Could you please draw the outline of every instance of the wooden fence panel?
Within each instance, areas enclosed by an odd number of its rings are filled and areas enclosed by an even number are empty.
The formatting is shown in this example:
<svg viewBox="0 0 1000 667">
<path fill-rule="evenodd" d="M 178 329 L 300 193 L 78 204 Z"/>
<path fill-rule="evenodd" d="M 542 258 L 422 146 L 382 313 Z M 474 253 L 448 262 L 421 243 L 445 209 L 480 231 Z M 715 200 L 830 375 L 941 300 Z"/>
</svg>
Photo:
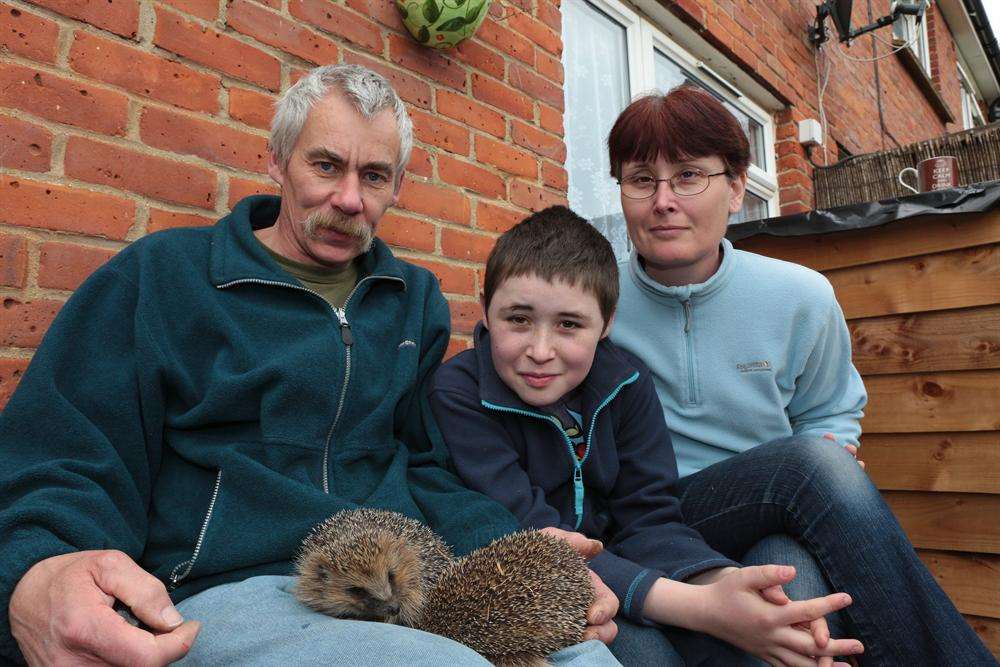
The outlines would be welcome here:
<svg viewBox="0 0 1000 667">
<path fill-rule="evenodd" d="M 1000 370 L 986 370 L 907 375 L 870 376 L 864 378 L 869 397 L 862 423 L 863 433 L 896 433 L 999 430 L 1000 423 Z"/>
<path fill-rule="evenodd" d="M 1000 659 L 1000 620 L 994 618 L 966 615 L 965 619 L 975 631 L 982 639 L 988 648 L 999 661 Z"/>
<path fill-rule="evenodd" d="M 922 433 L 910 434 L 862 434 L 860 456 L 866 463 L 869 474 L 878 488 L 885 490 L 933 491 L 1000 494 L 1000 432 L 983 432 Z"/>
<path fill-rule="evenodd" d="M 1000 495 L 991 494 L 935 493 L 896 491 L 887 491 L 882 494 L 916 548 L 1000 554 Z"/>
<path fill-rule="evenodd" d="M 1000 248 L 994 245 L 970 248 L 876 264 L 833 270 L 827 274 L 835 290 L 838 299 L 848 319 L 906 313 L 942 310 L 1000 303 Z"/>
<path fill-rule="evenodd" d="M 960 554 L 938 551 L 920 551 L 919 556 L 961 613 L 995 618 L 1000 616 L 1000 579 L 997 575 L 1000 571 L 1000 556 L 993 556 L 970 554 Z"/>
<path fill-rule="evenodd" d="M 1000 304 L 975 308 L 889 316 L 855 320 L 848 323 L 852 338 L 854 364 L 862 375 L 869 375 L 914 372 L 1000 368 Z"/>
<path fill-rule="evenodd" d="M 895 222 L 878 227 L 817 235 L 779 237 L 762 234 L 737 242 L 737 246 L 748 251 L 801 264 L 819 271 L 868 264 L 950 250 L 1000 242 L 1000 209 L 991 212 L 949 216 L 928 216 Z"/>
</svg>

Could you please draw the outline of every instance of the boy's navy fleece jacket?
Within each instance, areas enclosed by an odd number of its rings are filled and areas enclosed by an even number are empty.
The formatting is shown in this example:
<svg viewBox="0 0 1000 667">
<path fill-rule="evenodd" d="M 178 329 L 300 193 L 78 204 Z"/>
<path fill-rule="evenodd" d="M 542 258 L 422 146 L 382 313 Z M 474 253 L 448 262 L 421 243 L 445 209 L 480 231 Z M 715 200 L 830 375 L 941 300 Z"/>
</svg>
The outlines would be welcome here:
<svg viewBox="0 0 1000 667">
<path fill-rule="evenodd" d="M 590 566 L 619 597 L 622 613 L 631 620 L 644 621 L 642 611 L 646 595 L 658 576 L 682 581 L 708 569 L 737 565 L 710 548 L 696 531 L 684 525 L 678 500 L 668 490 L 678 475 L 670 438 L 649 372 L 637 358 L 604 340 L 598 346 L 594 363 L 581 388 L 587 450 L 582 464 L 583 518 L 577 527 L 574 455 L 556 419 L 526 404 L 501 380 L 492 363 L 488 330 L 481 323 L 475 331 L 475 348 L 459 354 L 435 372 L 430 393 L 431 406 L 461 478 L 467 485 L 498 500 L 516 516 L 524 528 L 558 527 L 604 541 L 605 550 L 590 561 Z"/>
</svg>

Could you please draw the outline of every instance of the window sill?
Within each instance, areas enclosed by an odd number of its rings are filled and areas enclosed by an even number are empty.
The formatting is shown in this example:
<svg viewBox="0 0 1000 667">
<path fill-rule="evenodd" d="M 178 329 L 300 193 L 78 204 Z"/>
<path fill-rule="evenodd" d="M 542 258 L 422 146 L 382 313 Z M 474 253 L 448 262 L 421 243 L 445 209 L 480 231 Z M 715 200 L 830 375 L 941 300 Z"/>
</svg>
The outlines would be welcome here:
<svg viewBox="0 0 1000 667">
<path fill-rule="evenodd" d="M 924 69 L 918 58 L 910 48 L 903 48 L 895 53 L 923 93 L 942 122 L 947 123 L 954 123 L 956 119 L 949 107 Z"/>
</svg>

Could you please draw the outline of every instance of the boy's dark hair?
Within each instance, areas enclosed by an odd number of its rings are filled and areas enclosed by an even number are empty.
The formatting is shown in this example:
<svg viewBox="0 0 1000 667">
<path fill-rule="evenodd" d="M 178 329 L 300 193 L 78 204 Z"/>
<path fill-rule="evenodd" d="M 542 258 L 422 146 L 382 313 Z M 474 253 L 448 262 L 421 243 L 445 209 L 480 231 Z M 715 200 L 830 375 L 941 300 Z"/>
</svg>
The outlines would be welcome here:
<svg viewBox="0 0 1000 667">
<path fill-rule="evenodd" d="M 552 206 L 530 216 L 500 236 L 487 260 L 484 285 L 484 307 L 488 309 L 494 293 L 505 280 L 526 275 L 534 275 L 552 283 L 557 279 L 582 288 L 596 297 L 606 326 L 616 308 L 619 292 L 619 285 L 617 264 L 611 245 L 604 236 L 584 219 L 565 206 Z"/>
</svg>

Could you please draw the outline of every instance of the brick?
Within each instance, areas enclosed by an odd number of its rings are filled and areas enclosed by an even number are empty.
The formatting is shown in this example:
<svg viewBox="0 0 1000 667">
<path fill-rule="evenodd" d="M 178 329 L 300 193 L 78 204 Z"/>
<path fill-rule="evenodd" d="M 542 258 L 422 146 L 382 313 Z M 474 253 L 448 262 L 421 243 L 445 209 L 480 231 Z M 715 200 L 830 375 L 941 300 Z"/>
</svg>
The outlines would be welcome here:
<svg viewBox="0 0 1000 667">
<path fill-rule="evenodd" d="M 494 236 L 447 228 L 443 228 L 441 232 L 441 245 L 442 253 L 447 257 L 467 261 L 485 263 L 496 241 Z"/>
<path fill-rule="evenodd" d="M 506 133 L 505 117 L 464 95 L 457 94 L 446 90 L 437 90 L 436 95 L 436 109 L 438 113 L 466 124 L 472 127 L 489 133 L 502 139 Z"/>
<path fill-rule="evenodd" d="M 548 162 L 542 162 L 542 180 L 544 184 L 554 189 L 563 191 L 564 192 L 568 190 L 568 172 L 561 166 Z"/>
<path fill-rule="evenodd" d="M 5 204 L 0 209 L 0 224 L 71 232 L 123 240 L 135 218 L 135 204 L 131 201 L 107 194 L 91 192 L 76 188 L 4 176 L 0 176 L 0 200 Z"/>
<path fill-rule="evenodd" d="M 559 59 L 538 51 L 536 54 L 536 71 L 541 75 L 561 86 L 564 81 L 564 71 L 562 63 Z"/>
<path fill-rule="evenodd" d="M 228 113 L 231 118 L 260 129 L 268 130 L 274 113 L 274 97 L 252 90 L 235 87 L 230 87 L 228 91 Z"/>
<path fill-rule="evenodd" d="M 503 79 L 505 75 L 505 60 L 503 56 L 473 39 L 466 39 L 449 52 L 458 60 L 498 79 Z"/>
<path fill-rule="evenodd" d="M 464 337 L 452 336 L 449 341 L 448 345 L 443 358 L 446 361 L 455 355 L 472 347 L 471 342 Z M 3 379 L 0 375 L 0 408 L 2 408 L 3 394 L 2 395 L 3 383 Z M 2 366 L 0 366 L 0 372 L 2 372 Z"/>
<path fill-rule="evenodd" d="M 531 98 L 498 81 L 477 73 L 473 73 L 472 80 L 472 91 L 475 98 L 525 119 L 531 120 L 534 116 L 534 107 Z"/>
<path fill-rule="evenodd" d="M 27 275 L 27 241 L 22 237 L 0 233 L 0 286 L 20 288 L 25 286 Z"/>
<path fill-rule="evenodd" d="M 529 65 L 534 65 L 534 48 L 531 41 L 508 28 L 507 26 L 499 23 L 490 17 L 486 17 L 476 34 L 477 38 L 507 54 L 524 62 Z"/>
<path fill-rule="evenodd" d="M 209 21 L 213 21 L 217 19 L 219 15 L 219 4 L 217 0 L 158 0 L 162 3 L 168 5 L 185 13 L 190 14 Z"/>
<path fill-rule="evenodd" d="M 453 189 L 405 177 L 400 193 L 398 206 L 411 212 L 468 226 L 470 222 L 471 209 L 468 197 Z"/>
<path fill-rule="evenodd" d="M 215 163 L 255 172 L 265 172 L 268 140 L 264 137 L 237 130 L 221 124 L 175 113 L 171 111 L 147 107 L 142 115 L 140 127 L 141 139 L 148 145 L 177 153 L 195 155 Z"/>
<path fill-rule="evenodd" d="M 436 247 L 436 225 L 394 212 L 387 212 L 380 221 L 378 227 L 378 235 L 382 240 L 391 245 L 429 253 L 433 252 Z"/>
<path fill-rule="evenodd" d="M 13 297 L 0 297 L 0 347 L 38 347 L 45 332 L 51 324 L 64 302 L 53 300 L 23 301 Z"/>
<path fill-rule="evenodd" d="M 269 194 L 276 195 L 280 193 L 280 189 L 274 182 L 270 181 L 264 182 L 234 177 L 230 177 L 229 188 L 229 200 L 227 205 L 231 209 L 235 206 L 237 202 L 246 197 L 257 194 Z"/>
<path fill-rule="evenodd" d="M 511 202 L 519 206 L 534 211 L 538 211 L 553 205 L 567 205 L 565 196 L 550 191 L 538 185 L 516 179 L 511 182 L 510 197 Z"/>
<path fill-rule="evenodd" d="M 405 69 L 414 71 L 447 86 L 464 91 L 466 87 L 466 72 L 459 64 L 434 49 L 421 46 L 408 35 L 389 34 L 388 38 L 389 48 L 389 59 Z"/>
<path fill-rule="evenodd" d="M 54 121 L 84 128 L 109 135 L 123 135 L 126 127 L 128 102 L 124 95 L 81 82 L 7 62 L 0 70 L 0 106 L 11 107 Z"/>
<path fill-rule="evenodd" d="M 468 189 L 492 198 L 503 198 L 506 193 L 505 183 L 502 178 L 483 168 L 467 162 L 460 161 L 442 154 L 438 156 L 438 172 L 441 179 L 447 183 Z"/>
<path fill-rule="evenodd" d="M 544 23 L 525 13 L 513 12 L 506 22 L 508 26 L 522 35 L 539 47 L 558 57 L 562 52 L 563 44 L 558 32 L 554 30 Z"/>
<path fill-rule="evenodd" d="M 564 108 L 564 98 L 562 86 L 551 82 L 540 76 L 533 71 L 516 63 L 511 63 L 508 79 L 513 87 L 526 93 L 532 98 L 546 103 L 560 110 Z"/>
<path fill-rule="evenodd" d="M 59 31 L 58 24 L 48 19 L 22 10 L 0 1 L 0 53 L 13 53 L 33 60 L 51 63 L 55 61 Z"/>
<path fill-rule="evenodd" d="M 44 172 L 49 170 L 51 159 L 52 134 L 45 128 L 20 119 L 7 116 L 0 116 L 0 167 L 11 169 L 19 169 L 29 171 Z"/>
<path fill-rule="evenodd" d="M 157 6 L 154 42 L 157 46 L 234 77 L 260 85 L 275 92 L 280 89 L 281 68 L 280 62 L 269 54 L 173 12 Z"/>
<path fill-rule="evenodd" d="M 274 12 L 246 0 L 235 0 L 229 4 L 227 15 L 227 24 L 239 32 L 254 38 L 259 41 L 318 65 L 339 63 L 339 49 L 334 42 L 309 30 L 297 22 L 291 21 Z"/>
<path fill-rule="evenodd" d="M 553 136 L 523 122 L 512 120 L 511 129 L 511 136 L 515 144 L 519 145 L 545 157 L 561 162 L 565 162 L 566 156 L 566 148 L 562 139 Z"/>
<path fill-rule="evenodd" d="M 448 304 L 451 316 L 452 330 L 454 332 L 465 334 L 472 334 L 477 323 L 481 320 L 482 310 L 478 301 L 474 300 L 449 300 Z"/>
<path fill-rule="evenodd" d="M 433 177 L 433 167 L 429 152 L 415 145 L 411 152 L 410 159 L 406 167 L 406 171 L 413 174 L 429 178 Z"/>
<path fill-rule="evenodd" d="M 9 401 L 15 390 L 29 363 L 28 359 L 0 359 L 0 411 L 4 408 Z"/>
<path fill-rule="evenodd" d="M 359 13 L 365 16 L 369 17 L 398 32 L 408 34 L 399 12 L 396 8 L 394 3 L 383 0 L 347 0 L 347 6 Z"/>
<path fill-rule="evenodd" d="M 559 110 L 549 107 L 543 104 L 539 104 L 539 123 L 542 128 L 560 137 L 564 136 L 563 112 Z"/>
<path fill-rule="evenodd" d="M 76 71 L 89 77 L 124 88 L 139 95 L 152 98 L 191 110 L 213 112 L 217 109 L 220 84 L 219 77 L 202 73 L 159 56 L 77 30 L 69 58 L 71 67 Z"/>
<path fill-rule="evenodd" d="M 133 192 L 160 200 L 210 209 L 214 208 L 217 176 L 214 171 L 204 168 L 142 153 L 80 137 L 71 137 L 67 143 L 65 161 L 65 172 L 67 176 L 92 183 L 108 186 Z"/>
<path fill-rule="evenodd" d="M 558 7 L 558 3 L 549 2 L 548 0 L 537 0 L 537 6 L 536 13 L 538 18 L 545 24 L 556 32 L 561 34 L 562 27 L 561 12 Z"/>
<path fill-rule="evenodd" d="M 384 49 L 381 27 L 366 17 L 327 0 L 290 0 L 288 8 L 291 15 L 303 20 L 325 32 L 341 37 L 374 54 L 381 54 Z"/>
<path fill-rule="evenodd" d="M 475 286 L 476 274 L 475 269 L 418 258 L 408 258 L 409 261 L 431 270 L 439 280 L 442 292 L 449 294 L 459 294 L 469 296 L 475 296 L 476 291 Z"/>
<path fill-rule="evenodd" d="M 521 221 L 526 217 L 525 213 L 514 209 L 481 201 L 476 204 L 476 227 L 482 230 L 503 233 Z"/>
<path fill-rule="evenodd" d="M 139 14 L 139 2 L 135 0 L 107 0 L 95 1 L 65 0 L 30 0 L 35 4 L 51 10 L 63 16 L 80 20 L 91 25 L 114 33 L 127 38 L 135 37 L 137 31 Z"/>
<path fill-rule="evenodd" d="M 468 155 L 471 147 L 469 128 L 441 119 L 422 111 L 412 110 L 410 115 L 413 122 L 414 136 L 421 142 L 439 147 L 451 152 L 463 155 Z"/>
<path fill-rule="evenodd" d="M 159 209 L 151 208 L 147 228 L 147 233 L 151 233 L 165 229 L 169 229 L 183 227 L 200 227 L 212 225 L 217 221 L 215 218 L 193 214 L 181 213 Z"/>
<path fill-rule="evenodd" d="M 404 101 L 421 108 L 431 109 L 432 89 L 430 85 L 403 71 L 387 65 L 384 61 L 371 58 L 345 49 L 343 53 L 345 63 L 361 64 L 377 72 L 386 78 Z"/>
<path fill-rule="evenodd" d="M 115 254 L 114 250 L 90 247 L 74 244 L 48 242 L 41 245 L 40 252 L 38 282 L 40 287 L 57 289 L 74 290 L 92 273 Z"/>
<path fill-rule="evenodd" d="M 533 179 L 537 177 L 537 159 L 531 153 L 503 142 L 497 141 L 478 135 L 475 140 L 476 158 L 481 163 L 492 165 L 508 173 Z"/>
</svg>

